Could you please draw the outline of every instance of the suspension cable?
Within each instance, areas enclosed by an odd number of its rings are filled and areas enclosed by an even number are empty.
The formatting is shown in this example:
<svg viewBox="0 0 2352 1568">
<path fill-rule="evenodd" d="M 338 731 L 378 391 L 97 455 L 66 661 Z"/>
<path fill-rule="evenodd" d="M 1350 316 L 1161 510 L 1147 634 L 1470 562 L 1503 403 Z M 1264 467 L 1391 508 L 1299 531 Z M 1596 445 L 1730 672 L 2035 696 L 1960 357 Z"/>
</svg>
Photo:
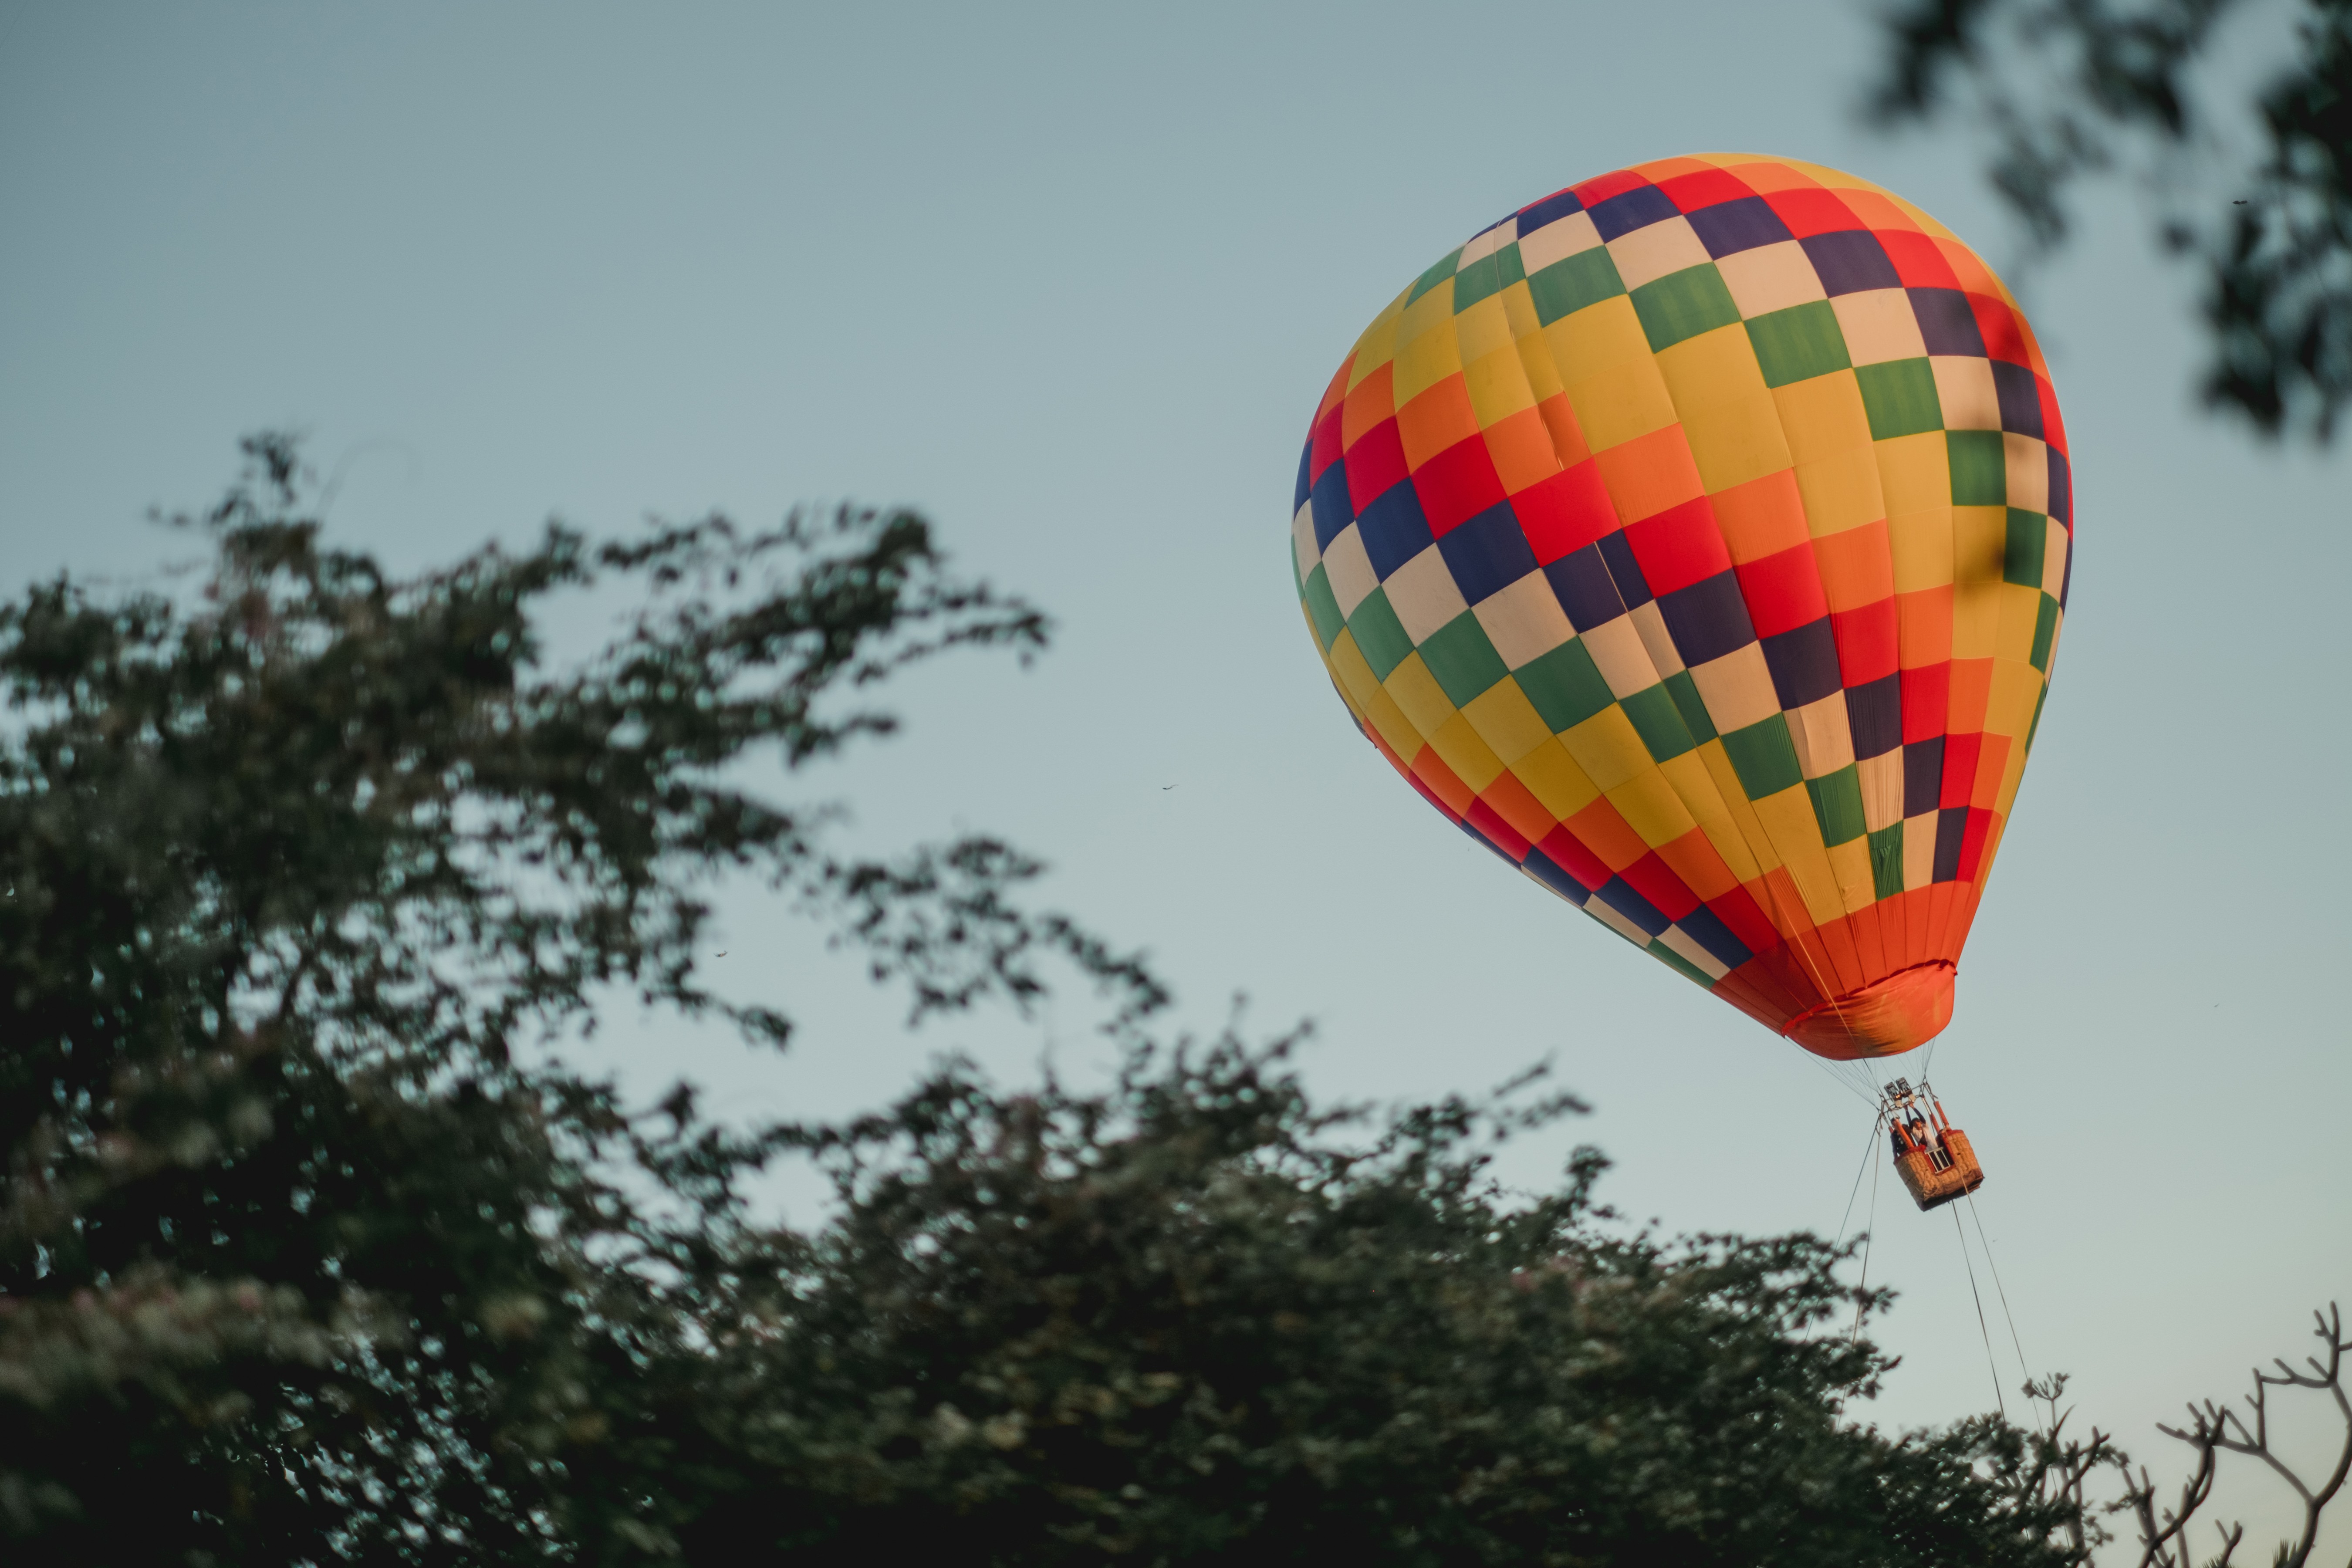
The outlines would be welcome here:
<svg viewBox="0 0 2352 1568">
<path fill-rule="evenodd" d="M 2030 1384 L 2032 1379 L 2030 1364 L 2021 1347 L 2021 1343 L 1990 1244 L 1971 1192 L 1966 1194 L 1971 1216 L 1979 1231 L 1980 1242 L 1987 1257 L 1989 1268 L 1995 1280 L 1997 1291 L 2020 1363 L 2021 1372 Z M 2040 1426 L 2040 1414 L 2037 1408 L 2035 1415 L 2036 1427 Z"/>
<path fill-rule="evenodd" d="M 1870 1211 L 1869 1228 L 1863 1234 L 1865 1243 L 1861 1275 L 1857 1286 L 1857 1301 L 1854 1325 L 1850 1337 L 1850 1343 L 1857 1342 L 1866 1300 L 1867 1274 L 1875 1228 L 1875 1206 L 1878 1186 L 1876 1162 L 1871 1162 L 1873 1201 Z"/>
<path fill-rule="evenodd" d="M 1997 1404 L 2002 1417 L 2006 1420 L 2005 1398 L 2002 1393 L 2000 1375 L 1990 1341 L 1989 1329 L 1973 1272 L 1973 1265 L 1966 1246 L 1965 1232 L 1959 1222 L 1958 1213 L 1956 1209 L 1953 1213 L 1957 1237 L 1960 1243 L 1983 1337 L 1988 1355 L 1988 1367 L 1995 1386 Z"/>
<path fill-rule="evenodd" d="M 1863 1175 L 1870 1161 L 1884 1121 L 1883 1110 L 1874 1120 L 1866 1139 L 1863 1157 L 1864 1166 L 1858 1166 L 1855 1181 L 1850 1192 L 1848 1204 L 1841 1220 L 1837 1239 L 1842 1246 L 1855 1200 L 1858 1196 Z"/>
<path fill-rule="evenodd" d="M 1875 1100 L 1853 1079 L 1838 1071 L 1834 1064 L 1807 1051 L 1808 1058 L 1843 1089 L 1868 1104 L 1875 1105 Z"/>
</svg>

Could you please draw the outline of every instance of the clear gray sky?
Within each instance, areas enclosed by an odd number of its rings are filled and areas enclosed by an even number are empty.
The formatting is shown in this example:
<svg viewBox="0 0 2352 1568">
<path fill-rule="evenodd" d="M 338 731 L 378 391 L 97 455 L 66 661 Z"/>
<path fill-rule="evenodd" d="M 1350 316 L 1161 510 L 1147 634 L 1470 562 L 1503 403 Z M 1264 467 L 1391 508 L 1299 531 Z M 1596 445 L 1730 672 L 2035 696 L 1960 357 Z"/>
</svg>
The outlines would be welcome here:
<svg viewBox="0 0 2352 1568">
<path fill-rule="evenodd" d="M 1308 1075 L 1332 1092 L 1381 1098 L 1486 1087 L 1544 1056 L 1598 1108 L 1577 1130 L 1615 1156 L 1614 1201 L 1672 1229 L 1836 1228 L 1870 1115 L 1803 1056 L 1497 865 L 1412 795 L 1353 732 L 1302 627 L 1284 556 L 1297 453 L 1321 388 L 1362 325 L 1413 274 L 1496 216 L 1578 178 L 1681 151 L 1752 149 L 1848 167 L 1918 201 L 2002 265 L 2013 247 L 1962 142 L 1867 134 L 1851 113 L 1874 41 L 1853 5 L 14 5 L 0 22 L 0 577 L 147 572 L 186 549 L 140 520 L 215 494 L 242 431 L 293 424 L 338 479 L 334 530 L 410 566 L 560 515 L 599 530 L 719 506 L 749 520 L 839 496 L 919 505 L 965 566 L 1034 595 L 1058 617 L 1058 650 L 1031 672 L 979 664 L 907 684 L 908 734 L 827 776 L 876 844 L 988 827 L 1055 863 L 1042 896 L 1153 954 L 1202 1027 L 1245 991 L 1255 1027 L 1318 1020 Z M 2158 1455 L 2148 1423 L 2189 1395 L 2233 1394 L 2252 1360 L 2297 1350 L 2307 1306 L 2352 1293 L 2352 1068 L 2342 999 L 2347 855 L 2343 630 L 2347 460 L 2267 449 L 2194 410 L 2189 279 L 2150 259 L 2139 209 L 2113 195 L 2063 261 L 2026 286 L 2074 439 L 2082 557 L 2050 705 L 1934 1069 L 1990 1171 L 1981 1209 L 2028 1358 L 2074 1372 L 2084 1413 Z M 968 1045 L 1013 1076 L 1036 1069 L 1038 1033 L 976 1020 L 908 1037 L 788 916 L 738 898 L 727 944 L 741 984 L 800 1008 L 810 1035 L 784 1064 L 649 1030 L 618 1058 L 634 1083 L 694 1070 L 746 1109 L 845 1108 L 878 1100 L 940 1049 Z M 1885 1337 L 1907 1357 L 1880 1410 L 1892 1422 L 1948 1419 L 1990 1403 L 1985 1352 L 1949 1216 L 1913 1212 L 1882 1182 L 1872 1272 L 1904 1292 Z M 1045 1016 L 1056 1062 L 1081 1075 L 1102 1059 L 1075 1001 Z M 1983 1279 L 2007 1383 L 2016 1361 Z M 1558 1143 L 1511 1167 L 1543 1181 Z"/>
</svg>

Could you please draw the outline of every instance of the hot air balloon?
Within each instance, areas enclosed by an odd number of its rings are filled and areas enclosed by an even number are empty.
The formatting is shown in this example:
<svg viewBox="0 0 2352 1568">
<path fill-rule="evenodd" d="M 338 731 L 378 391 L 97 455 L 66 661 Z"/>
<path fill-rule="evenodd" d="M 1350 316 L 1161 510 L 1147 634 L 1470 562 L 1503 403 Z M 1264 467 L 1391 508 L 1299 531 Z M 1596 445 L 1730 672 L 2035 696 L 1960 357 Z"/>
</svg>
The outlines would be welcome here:
<svg viewBox="0 0 2352 1568">
<path fill-rule="evenodd" d="M 1975 253 L 1922 210 L 1869 182 L 1815 164 L 1742 153 L 1650 163 L 1582 182 L 1516 211 L 1427 268 L 1373 318 L 1318 405 L 1299 468 L 1291 543 L 1301 606 L 1334 685 L 1367 740 L 1432 805 L 1495 853 L 1655 958 L 1822 1059 L 1861 1063 L 1919 1047 L 1950 1021 L 1955 974 L 2038 726 L 2070 583 L 2073 516 L 2064 432 L 2045 362 L 2014 299 Z"/>
</svg>

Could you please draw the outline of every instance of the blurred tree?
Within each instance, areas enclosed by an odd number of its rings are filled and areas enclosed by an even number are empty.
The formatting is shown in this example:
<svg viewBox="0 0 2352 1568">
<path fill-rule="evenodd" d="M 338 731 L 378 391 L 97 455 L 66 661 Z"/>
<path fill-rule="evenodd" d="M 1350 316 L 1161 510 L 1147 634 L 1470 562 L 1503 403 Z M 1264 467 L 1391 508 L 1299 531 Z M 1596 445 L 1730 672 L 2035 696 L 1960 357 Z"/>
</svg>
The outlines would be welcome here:
<svg viewBox="0 0 2352 1568">
<path fill-rule="evenodd" d="M 1395 1563 L 2006 1563 L 2080 1561 L 2085 1521 L 2066 1448 L 1990 1418 L 1894 1438 L 1852 1418 L 1887 1362 L 1838 1324 L 1840 1255 L 1810 1237 L 1661 1244 L 1592 1208 L 1589 1152 L 1557 1194 L 1513 1199 L 1484 1174 L 1493 1142 L 1572 1109 L 1523 1093 L 1378 1115 L 1315 1108 L 1270 1048 L 1156 1049 L 1142 1030 L 1161 993 L 1139 963 L 1013 898 L 1033 864 L 985 837 L 873 862 L 830 850 L 827 814 L 764 798 L 746 758 L 772 746 L 790 771 L 890 725 L 856 695 L 897 667 L 954 647 L 1040 647 L 1037 612 L 946 574 L 919 518 L 856 510 L 747 534 L 717 519 L 599 545 L 566 531 L 404 580 L 321 542 L 292 447 L 261 439 L 243 483 L 200 520 L 214 563 L 200 591 L 97 595 L 60 578 L 0 612 L 0 1534 L 10 1564 L 866 1561 L 944 1539 L 975 1563 L 1321 1561 L 1340 1551 Z M 845 1125 L 744 1127 L 704 1117 L 686 1085 L 648 1110 L 563 1058 L 605 999 L 635 999 L 781 1046 L 789 1020 L 709 990 L 698 966 L 712 879 L 751 874 L 829 923 L 923 1013 L 1034 994 L 1058 961 L 1106 988 L 1129 1065 L 1110 1091 L 1002 1094 L 950 1065 L 886 1113 Z M 841 1212 L 812 1235 L 760 1222 L 743 1184 L 777 1158 L 814 1158 L 836 1176 Z M 558 668 L 534 627 L 551 595 L 601 586 L 641 605 L 612 642 Z"/>
<path fill-rule="evenodd" d="M 1901 0 L 1886 16 L 1890 56 L 1870 100 L 1882 121 L 1954 115 L 1984 123 L 1996 140 L 1992 182 L 2044 248 L 2063 237 L 2074 185 L 2082 174 L 2139 162 L 2159 197 L 2161 243 L 2193 258 L 2203 274 L 2202 306 L 2213 342 L 2203 390 L 2210 403 L 2242 413 L 2265 433 L 2302 432 L 2326 443 L 2352 390 L 2352 0 L 2293 0 L 2290 57 L 2252 96 L 2251 126 L 2259 148 L 2249 169 L 2235 169 L 2219 154 L 2241 105 L 2202 103 L 2196 79 L 2236 0 Z"/>
</svg>

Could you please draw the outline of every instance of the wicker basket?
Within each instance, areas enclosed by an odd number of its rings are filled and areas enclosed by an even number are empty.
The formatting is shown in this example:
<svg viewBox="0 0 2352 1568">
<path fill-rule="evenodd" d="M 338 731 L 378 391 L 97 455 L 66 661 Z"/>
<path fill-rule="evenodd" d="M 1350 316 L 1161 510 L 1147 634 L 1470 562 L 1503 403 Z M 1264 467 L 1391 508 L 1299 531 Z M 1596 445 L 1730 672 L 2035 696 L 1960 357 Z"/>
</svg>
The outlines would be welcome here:
<svg viewBox="0 0 2352 1568">
<path fill-rule="evenodd" d="M 1944 1146 L 1950 1158 L 1950 1167 L 1938 1171 L 1927 1152 L 1916 1151 L 1898 1156 L 1895 1162 L 1901 1180 L 1917 1205 L 1923 1211 L 1938 1207 L 1982 1186 L 1985 1177 L 1966 1134 L 1954 1127 L 1943 1132 Z"/>
</svg>

